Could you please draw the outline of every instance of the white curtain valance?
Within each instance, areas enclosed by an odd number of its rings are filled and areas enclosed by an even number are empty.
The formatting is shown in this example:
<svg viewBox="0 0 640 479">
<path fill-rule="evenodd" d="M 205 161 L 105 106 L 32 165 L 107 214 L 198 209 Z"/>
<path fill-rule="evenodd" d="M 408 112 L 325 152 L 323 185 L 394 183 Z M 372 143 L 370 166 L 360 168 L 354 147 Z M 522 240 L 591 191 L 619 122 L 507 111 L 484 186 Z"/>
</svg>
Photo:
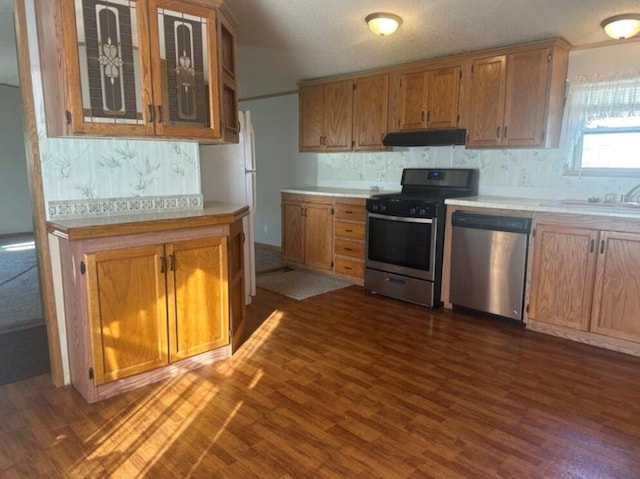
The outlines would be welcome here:
<svg viewBox="0 0 640 479">
<path fill-rule="evenodd" d="M 579 145 L 585 130 L 592 121 L 604 118 L 617 117 L 640 117 L 640 70 L 630 72 L 616 72 L 586 76 L 575 76 L 568 80 L 569 86 L 563 121 L 563 142 L 569 153 L 568 158 L 575 158 L 575 146 Z"/>
</svg>

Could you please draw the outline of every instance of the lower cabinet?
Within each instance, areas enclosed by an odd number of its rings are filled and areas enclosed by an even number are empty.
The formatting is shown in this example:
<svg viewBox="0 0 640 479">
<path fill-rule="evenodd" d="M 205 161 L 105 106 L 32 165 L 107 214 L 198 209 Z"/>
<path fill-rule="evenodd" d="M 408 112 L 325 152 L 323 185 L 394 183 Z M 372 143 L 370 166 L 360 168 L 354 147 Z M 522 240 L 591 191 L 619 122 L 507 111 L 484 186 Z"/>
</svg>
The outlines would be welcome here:
<svg viewBox="0 0 640 479">
<path fill-rule="evenodd" d="M 333 212 L 332 197 L 290 194 L 283 193 L 282 198 L 282 256 L 285 261 L 297 263 L 316 269 L 325 270 L 332 270 L 332 220 Z"/>
<path fill-rule="evenodd" d="M 71 240 L 58 238 L 57 246 L 53 248 L 60 263 L 71 382 L 88 402 L 94 402 L 230 356 L 233 349 L 241 344 L 245 317 L 242 220 L 229 224 L 106 237 Z"/>
<path fill-rule="evenodd" d="M 165 244 L 98 252 L 85 255 L 91 344 L 95 382 L 99 384 L 147 371 L 228 344 L 227 244 L 224 238 L 205 238 Z"/>
<path fill-rule="evenodd" d="M 597 229 L 574 227 L 556 224 L 536 224 L 532 266 L 528 318 L 533 320 L 640 343 L 640 233 L 621 232 Z"/>
<path fill-rule="evenodd" d="M 364 251 L 365 229 L 365 199 L 338 197 L 335 203 L 334 228 L 334 273 L 351 277 L 356 280 L 363 281 L 364 277 Z"/>
</svg>

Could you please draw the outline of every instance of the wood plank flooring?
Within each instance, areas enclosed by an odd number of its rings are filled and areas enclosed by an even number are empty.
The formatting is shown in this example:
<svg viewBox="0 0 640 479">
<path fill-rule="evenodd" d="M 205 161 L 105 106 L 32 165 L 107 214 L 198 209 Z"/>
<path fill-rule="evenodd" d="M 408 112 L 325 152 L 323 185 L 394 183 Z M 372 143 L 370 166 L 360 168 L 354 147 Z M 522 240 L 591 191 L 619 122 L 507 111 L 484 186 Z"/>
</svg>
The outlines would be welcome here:
<svg viewBox="0 0 640 479">
<path fill-rule="evenodd" d="M 262 290 L 249 309 L 249 320 L 260 328 L 230 360 L 89 406 L 72 388 L 54 389 L 47 375 L 0 387 L 0 478 L 142 478 L 538 478 L 640 478 L 640 359 L 547 336 L 499 322 L 441 310 L 434 312 L 385 298 L 367 295 L 356 286 L 297 302 Z"/>
</svg>

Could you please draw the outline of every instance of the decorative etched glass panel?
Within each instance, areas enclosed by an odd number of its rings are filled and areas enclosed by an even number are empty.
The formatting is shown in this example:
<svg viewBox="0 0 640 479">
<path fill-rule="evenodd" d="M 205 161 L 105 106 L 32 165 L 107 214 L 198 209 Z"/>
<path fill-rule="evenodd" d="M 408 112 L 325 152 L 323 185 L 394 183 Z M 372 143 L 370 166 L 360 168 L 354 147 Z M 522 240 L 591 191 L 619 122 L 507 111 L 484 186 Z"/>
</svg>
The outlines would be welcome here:
<svg viewBox="0 0 640 479">
<path fill-rule="evenodd" d="M 139 67 L 139 54 L 136 1 L 127 0 L 76 0 L 76 20 L 84 122 L 144 125 L 140 95 L 141 89 Z"/>
<path fill-rule="evenodd" d="M 207 37 L 207 19 L 166 9 L 158 9 L 161 69 L 163 81 L 163 102 L 162 121 L 175 126 L 209 126 L 209 91 Z"/>
</svg>

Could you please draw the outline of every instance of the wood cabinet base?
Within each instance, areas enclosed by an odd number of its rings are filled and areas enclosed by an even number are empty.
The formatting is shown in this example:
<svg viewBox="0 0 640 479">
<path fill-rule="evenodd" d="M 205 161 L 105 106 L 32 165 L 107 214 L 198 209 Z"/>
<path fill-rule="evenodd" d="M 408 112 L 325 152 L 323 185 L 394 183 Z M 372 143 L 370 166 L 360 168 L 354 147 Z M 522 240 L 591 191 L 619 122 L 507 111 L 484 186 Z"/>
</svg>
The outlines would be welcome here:
<svg viewBox="0 0 640 479">
<path fill-rule="evenodd" d="M 203 366 L 208 365 L 227 358 L 231 357 L 231 346 L 229 345 L 210 351 L 143 373 L 107 383 L 97 386 L 89 385 L 83 390 L 76 388 L 88 403 L 92 403 L 115 396 L 121 393 L 149 385 L 191 370 L 197 369 Z"/>
<path fill-rule="evenodd" d="M 636 342 L 605 336 L 595 333 L 580 331 L 575 329 L 533 320 L 529 319 L 526 323 L 526 328 L 538 332 L 559 337 L 573 341 L 628 354 L 640 357 L 640 344 Z"/>
</svg>

